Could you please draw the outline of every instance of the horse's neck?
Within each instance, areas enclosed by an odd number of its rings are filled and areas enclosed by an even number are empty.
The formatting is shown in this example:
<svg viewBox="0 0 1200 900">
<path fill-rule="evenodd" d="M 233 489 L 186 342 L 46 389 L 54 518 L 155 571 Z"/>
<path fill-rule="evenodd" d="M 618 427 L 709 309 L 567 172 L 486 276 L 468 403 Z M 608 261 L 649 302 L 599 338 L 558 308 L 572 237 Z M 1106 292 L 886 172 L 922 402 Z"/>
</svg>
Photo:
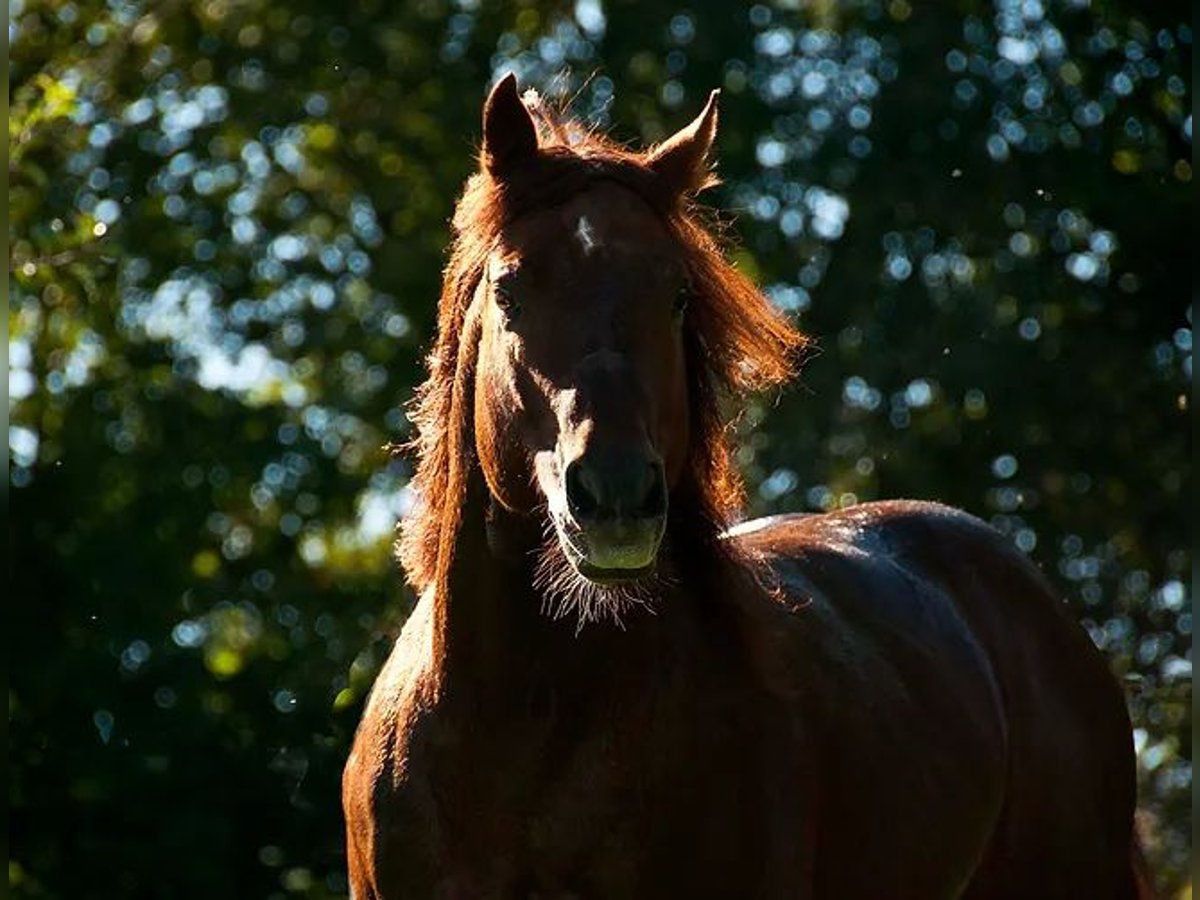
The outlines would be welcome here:
<svg viewBox="0 0 1200 900">
<path fill-rule="evenodd" d="M 444 690 L 457 695 L 505 690 L 508 682 L 515 677 L 516 644 L 524 643 L 523 632 L 531 617 L 530 600 L 519 549 L 512 544 L 518 536 L 511 529 L 505 534 L 488 536 L 496 524 L 489 525 L 489 501 L 480 484 L 469 486 L 448 561 L 438 561 L 443 568 L 434 589 L 433 639 L 436 675 Z"/>
<path fill-rule="evenodd" d="M 510 702 L 522 702 L 548 684 L 569 692 L 604 689 L 619 668 L 624 675 L 647 670 L 659 671 L 682 660 L 703 657 L 697 598 L 676 585 L 665 589 L 654 612 L 638 611 L 619 627 L 609 622 L 594 623 L 577 632 L 575 622 L 551 619 L 544 612 L 544 599 L 533 586 L 533 562 L 543 534 L 536 523 L 495 512 L 485 491 L 469 490 L 449 566 L 434 598 L 434 652 L 439 679 L 445 692 L 474 706 L 493 707 Z"/>
</svg>

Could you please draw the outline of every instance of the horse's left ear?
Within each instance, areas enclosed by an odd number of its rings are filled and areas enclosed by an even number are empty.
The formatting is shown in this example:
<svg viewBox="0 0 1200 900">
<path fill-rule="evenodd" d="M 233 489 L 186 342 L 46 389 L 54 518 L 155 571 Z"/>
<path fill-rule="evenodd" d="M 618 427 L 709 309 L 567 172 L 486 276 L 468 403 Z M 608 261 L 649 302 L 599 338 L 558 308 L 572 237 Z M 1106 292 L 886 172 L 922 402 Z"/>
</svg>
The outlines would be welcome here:
<svg viewBox="0 0 1200 900">
<path fill-rule="evenodd" d="M 695 193 L 715 183 L 711 170 L 710 156 L 717 130 L 719 90 L 713 90 L 704 109 L 692 122 L 653 150 L 648 154 L 647 165 L 655 172 L 670 191 L 677 195 Z"/>
<path fill-rule="evenodd" d="M 519 95 L 515 76 L 509 72 L 494 86 L 485 102 L 483 114 L 483 144 L 482 163 L 489 173 L 497 177 L 502 177 L 522 162 L 535 156 L 539 147 L 536 128 L 528 110 Z"/>
</svg>

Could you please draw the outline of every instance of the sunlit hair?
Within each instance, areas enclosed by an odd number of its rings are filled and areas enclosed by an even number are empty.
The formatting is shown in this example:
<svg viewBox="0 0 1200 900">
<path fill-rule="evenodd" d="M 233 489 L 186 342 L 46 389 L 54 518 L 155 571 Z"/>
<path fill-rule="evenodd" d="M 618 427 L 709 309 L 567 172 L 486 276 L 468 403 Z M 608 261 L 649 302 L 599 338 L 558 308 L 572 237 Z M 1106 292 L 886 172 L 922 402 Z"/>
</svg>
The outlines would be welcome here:
<svg viewBox="0 0 1200 900">
<path fill-rule="evenodd" d="M 688 195 L 668 192 L 647 164 L 648 153 L 631 152 L 528 96 L 525 101 L 540 131 L 538 158 L 499 182 L 482 168 L 468 180 L 452 220 L 454 236 L 439 305 L 437 342 L 428 360 L 429 376 L 415 396 L 409 416 L 417 428 L 415 486 L 419 503 L 403 523 L 397 551 L 410 581 L 419 592 L 445 575 L 459 527 L 469 474 L 475 452 L 471 419 L 480 322 L 470 309 L 490 251 L 502 228 L 527 211 L 558 205 L 598 181 L 614 181 L 636 192 L 656 209 L 679 245 L 693 287 L 684 332 L 691 428 L 686 471 L 671 495 L 670 523 L 691 533 L 676 534 L 675 546 L 703 544 L 718 553 L 719 535 L 744 502 L 743 485 L 732 458 L 729 430 L 719 412 L 719 401 L 782 384 L 794 375 L 805 340 L 748 279 L 726 261 L 714 226 Z M 545 572 L 546 584 L 557 584 L 555 572 Z"/>
</svg>

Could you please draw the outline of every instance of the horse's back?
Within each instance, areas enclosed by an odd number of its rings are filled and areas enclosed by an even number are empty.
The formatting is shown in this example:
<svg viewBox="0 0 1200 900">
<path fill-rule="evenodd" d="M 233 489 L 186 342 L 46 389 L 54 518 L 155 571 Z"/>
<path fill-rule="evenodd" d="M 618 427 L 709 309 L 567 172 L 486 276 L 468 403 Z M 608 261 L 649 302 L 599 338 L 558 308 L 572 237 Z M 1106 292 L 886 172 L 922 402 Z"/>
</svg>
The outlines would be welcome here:
<svg viewBox="0 0 1200 900">
<path fill-rule="evenodd" d="M 975 518 L 941 505 L 903 501 L 867 504 L 825 515 L 782 516 L 736 526 L 727 538 L 771 567 L 798 637 L 796 654 L 812 717 L 825 743 L 831 795 L 854 799 L 827 813 L 828 844 L 818 852 L 818 881 L 846 897 L 868 889 L 867 874 L 854 874 L 853 860 L 872 836 L 911 859 L 962 853 L 967 897 L 1133 897 L 1129 858 L 1135 791 L 1129 724 L 1121 693 L 1102 656 L 1068 615 L 1040 573 L 998 533 Z M 910 895 L 937 896 L 932 881 Z M 842 856 L 850 870 L 833 872 Z M 897 871 L 909 871 L 898 857 Z"/>
</svg>

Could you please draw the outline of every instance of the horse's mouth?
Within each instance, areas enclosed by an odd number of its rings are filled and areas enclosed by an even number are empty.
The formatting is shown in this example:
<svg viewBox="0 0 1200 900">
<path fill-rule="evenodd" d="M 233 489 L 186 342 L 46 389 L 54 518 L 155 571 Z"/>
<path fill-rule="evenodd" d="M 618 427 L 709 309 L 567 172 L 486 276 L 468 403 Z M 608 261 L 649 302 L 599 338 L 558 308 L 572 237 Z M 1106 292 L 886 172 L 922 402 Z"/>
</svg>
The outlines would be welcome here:
<svg viewBox="0 0 1200 900">
<path fill-rule="evenodd" d="M 639 569 L 608 569 L 591 566 L 582 562 L 577 563 L 573 562 L 576 570 L 584 577 L 593 582 L 602 586 L 615 586 L 640 581 L 654 574 L 657 566 L 653 563 Z"/>
<path fill-rule="evenodd" d="M 654 574 L 657 567 L 657 556 L 665 522 L 658 519 L 639 519 L 598 524 L 586 528 L 556 516 L 554 522 L 560 545 L 569 564 L 582 577 L 600 586 L 614 586 L 642 580 Z"/>
</svg>

